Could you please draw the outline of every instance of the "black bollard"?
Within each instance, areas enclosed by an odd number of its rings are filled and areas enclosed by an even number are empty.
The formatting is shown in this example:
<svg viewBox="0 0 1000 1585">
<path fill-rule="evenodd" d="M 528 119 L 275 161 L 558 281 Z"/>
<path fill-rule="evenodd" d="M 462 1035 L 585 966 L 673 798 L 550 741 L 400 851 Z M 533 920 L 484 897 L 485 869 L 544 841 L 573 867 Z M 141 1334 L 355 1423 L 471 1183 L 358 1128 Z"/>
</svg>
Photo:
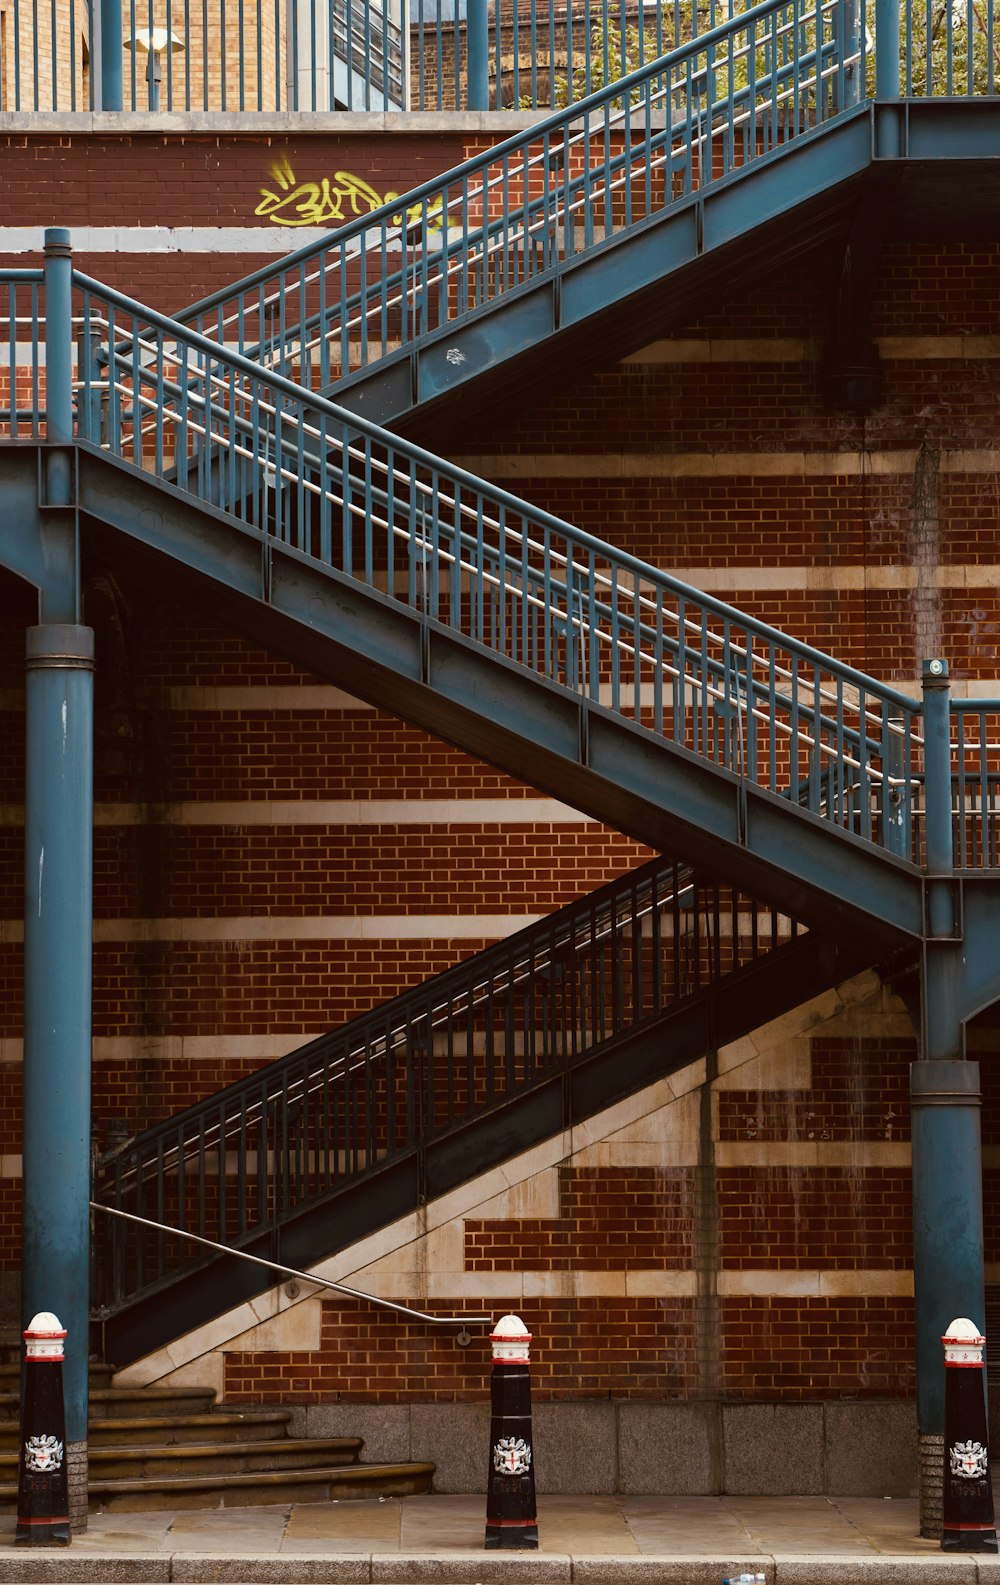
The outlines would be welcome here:
<svg viewBox="0 0 1000 1585">
<path fill-rule="evenodd" d="M 43 1311 L 35 1316 L 23 1335 L 25 1343 L 25 1377 L 20 1446 L 18 1499 L 15 1542 L 48 1546 L 71 1544 L 65 1441 L 65 1415 L 63 1389 L 64 1331 L 55 1315 Z"/>
<path fill-rule="evenodd" d="M 530 1335 L 519 1317 L 509 1314 L 501 1319 L 491 1337 L 492 1353 L 490 1457 L 485 1538 L 485 1549 L 538 1549 L 532 1436 L 529 1364 Z"/>
<path fill-rule="evenodd" d="M 998 1553 L 990 1472 L 987 1421 L 983 1373 L 983 1348 L 986 1341 L 972 1321 L 962 1318 L 952 1322 L 942 1340 L 945 1352 L 945 1452 L 942 1551 Z"/>
</svg>

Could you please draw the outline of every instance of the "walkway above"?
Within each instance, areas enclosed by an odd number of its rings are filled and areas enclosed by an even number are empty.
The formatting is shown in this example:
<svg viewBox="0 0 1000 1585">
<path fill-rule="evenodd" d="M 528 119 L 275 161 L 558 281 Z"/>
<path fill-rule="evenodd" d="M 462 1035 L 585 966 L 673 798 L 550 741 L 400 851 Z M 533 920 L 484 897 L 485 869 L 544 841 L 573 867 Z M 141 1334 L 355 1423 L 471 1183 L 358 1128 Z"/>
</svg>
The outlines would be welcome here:
<svg viewBox="0 0 1000 1585">
<path fill-rule="evenodd" d="M 25 1550 L 12 1547 L 14 1517 L 0 1519 L 0 1581 L 140 1581 L 327 1582 L 331 1585 L 405 1581 L 441 1585 L 532 1585 L 720 1585 L 724 1576 L 762 1570 L 769 1585 L 811 1585 L 836 1578 L 842 1585 L 931 1585 L 946 1574 L 950 1585 L 971 1585 L 997 1576 L 997 1559 L 942 1555 L 937 1542 L 919 1538 L 916 1499 L 793 1497 L 541 1496 L 538 1501 L 539 1552 L 484 1553 L 485 1496 L 430 1495 L 372 1503 L 349 1502 L 269 1508 L 97 1515 L 68 1551 L 32 1552 L 28 1574 Z"/>
</svg>

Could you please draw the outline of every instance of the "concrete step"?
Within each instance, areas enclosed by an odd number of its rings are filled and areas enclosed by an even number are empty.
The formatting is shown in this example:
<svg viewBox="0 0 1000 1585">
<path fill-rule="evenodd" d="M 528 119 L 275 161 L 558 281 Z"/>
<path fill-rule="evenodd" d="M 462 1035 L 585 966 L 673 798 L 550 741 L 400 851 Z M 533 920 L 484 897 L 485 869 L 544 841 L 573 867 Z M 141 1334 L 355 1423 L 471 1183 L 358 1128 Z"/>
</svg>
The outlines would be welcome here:
<svg viewBox="0 0 1000 1585">
<path fill-rule="evenodd" d="M 213 1389 L 158 1389 L 146 1388 L 126 1389 L 107 1387 L 90 1390 L 89 1413 L 91 1421 L 108 1418 L 145 1418 L 152 1414 L 158 1417 L 175 1417 L 208 1413 L 214 1404 Z M 19 1394 L 15 1391 L 0 1391 L 0 1423 L 16 1423 L 19 1415 Z"/>
<path fill-rule="evenodd" d="M 114 1418 L 109 1417 L 91 1421 L 88 1434 L 90 1448 L 109 1447 L 121 1448 L 201 1443 L 217 1440 L 233 1443 L 284 1437 L 292 1412 L 287 1409 L 224 1411 L 181 1417 L 177 1415 Z M 17 1422 L 0 1425 L 0 1451 L 18 1449 L 19 1431 Z"/>
<path fill-rule="evenodd" d="M 0 1391 L 6 1392 L 19 1391 L 20 1372 L 21 1368 L 20 1356 L 19 1352 L 12 1357 L 0 1361 Z M 89 1380 L 91 1389 L 106 1388 L 110 1387 L 115 1367 L 91 1360 L 89 1367 Z"/>
<path fill-rule="evenodd" d="M 282 1438 L 231 1444 L 222 1439 L 198 1444 L 176 1444 L 158 1447 L 96 1447 L 89 1449 L 89 1473 L 91 1482 L 178 1479 L 239 1475 L 260 1471 L 272 1472 L 323 1467 L 329 1470 L 356 1463 L 362 1439 L 345 1437 L 309 1440 Z M 0 1453 L 0 1482 L 17 1482 L 18 1450 Z"/>
<path fill-rule="evenodd" d="M 96 1420 L 90 1425 L 89 1438 L 91 1447 L 205 1443 L 214 1440 L 245 1442 L 284 1437 L 292 1415 L 292 1410 L 279 1408 L 239 1411 L 220 1409 L 203 1414 L 108 1418 Z"/>
<path fill-rule="evenodd" d="M 123 1418 L 170 1417 L 207 1414 L 211 1411 L 215 1402 L 215 1391 L 210 1388 L 161 1388 L 139 1387 L 133 1388 L 109 1387 L 91 1391 L 89 1399 L 90 1419 Z"/>
<path fill-rule="evenodd" d="M 350 1465 L 338 1468 L 307 1468 L 269 1473 L 260 1471 L 242 1474 L 143 1480 L 108 1480 L 98 1477 L 90 1480 L 90 1511 L 134 1511 L 223 1506 L 233 1507 L 314 1502 L 351 1498 L 356 1499 L 415 1494 L 429 1491 L 435 1467 L 432 1463 L 390 1465 Z"/>
</svg>

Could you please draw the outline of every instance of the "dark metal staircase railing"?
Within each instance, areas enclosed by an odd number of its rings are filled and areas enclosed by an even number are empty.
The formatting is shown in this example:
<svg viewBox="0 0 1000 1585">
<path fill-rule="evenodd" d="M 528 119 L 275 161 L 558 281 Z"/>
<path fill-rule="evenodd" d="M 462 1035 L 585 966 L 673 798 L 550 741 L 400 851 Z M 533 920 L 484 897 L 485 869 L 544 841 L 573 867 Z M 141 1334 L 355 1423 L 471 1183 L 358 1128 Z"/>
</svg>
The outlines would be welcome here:
<svg viewBox="0 0 1000 1585">
<path fill-rule="evenodd" d="M 806 939 L 797 924 L 662 857 L 576 902 L 108 1152 L 98 1164 L 95 1196 L 100 1203 L 229 1245 L 277 1254 L 280 1231 L 291 1219 L 404 1158 L 416 1157 L 421 1197 L 434 1191 L 434 1148 L 550 1086 L 607 1051 L 613 1059 L 600 1091 L 609 1101 L 632 1087 L 622 1053 L 635 1041 L 727 987 L 739 998 L 746 1029 L 761 1018 L 755 987 L 762 969 L 797 979 L 795 949 Z M 208 1258 L 169 1234 L 116 1224 L 103 1226 L 96 1301 L 106 1315 Z M 668 1030 L 655 1045 L 653 1077 L 699 1054 Z M 465 1177 L 483 1168 L 482 1145 L 474 1136 Z M 336 1215 L 329 1217 L 326 1254 L 339 1247 Z M 556 1128 L 573 1121 L 565 1096 L 554 1113 Z"/>
</svg>

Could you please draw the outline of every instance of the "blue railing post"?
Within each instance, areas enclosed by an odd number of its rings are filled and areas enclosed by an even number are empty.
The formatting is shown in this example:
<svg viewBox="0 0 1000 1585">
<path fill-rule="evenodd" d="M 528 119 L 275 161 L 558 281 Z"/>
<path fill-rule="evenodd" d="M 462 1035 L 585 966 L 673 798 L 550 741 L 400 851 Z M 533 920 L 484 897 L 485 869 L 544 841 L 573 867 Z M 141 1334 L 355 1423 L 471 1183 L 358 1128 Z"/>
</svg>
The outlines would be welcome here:
<svg viewBox="0 0 1000 1585">
<path fill-rule="evenodd" d="M 67 506 L 70 502 L 71 461 L 68 450 L 74 439 L 73 393 L 72 262 L 69 230 L 62 228 L 47 228 L 44 234 L 45 312 L 46 326 L 46 433 L 50 446 L 46 460 L 47 506 Z"/>
<path fill-rule="evenodd" d="M 860 0 L 843 0 L 844 57 L 847 63 L 844 67 L 843 101 L 845 108 L 858 105 L 863 93 L 865 62 L 862 41 L 861 9 Z"/>
<path fill-rule="evenodd" d="M 123 45 L 122 0 L 94 0 L 99 18 L 99 26 L 93 30 L 100 40 L 100 70 L 99 83 L 100 103 L 95 108 L 110 111 L 121 111 L 123 107 Z"/>
<path fill-rule="evenodd" d="M 881 101 L 899 100 L 900 95 L 900 0 L 875 0 L 876 98 Z"/>
<path fill-rule="evenodd" d="M 467 0 L 466 44 L 467 48 L 467 110 L 487 110 L 489 106 L 489 57 L 488 0 Z"/>
<path fill-rule="evenodd" d="M 901 83 L 900 62 L 900 0 L 875 0 L 875 41 L 876 155 L 881 158 L 898 158 L 902 152 L 900 96 Z"/>
<path fill-rule="evenodd" d="M 912 817 L 910 802 L 912 785 L 906 755 L 905 722 L 901 712 L 895 711 L 889 713 L 888 724 L 886 779 L 882 797 L 884 845 L 888 852 L 904 858 L 910 858 L 910 833 Z"/>
<path fill-rule="evenodd" d="M 942 659 L 924 661 L 922 671 L 924 747 L 925 862 L 928 879 L 928 933 L 931 938 L 939 940 L 951 938 L 954 928 L 952 891 L 953 853 L 952 783 L 950 729 L 950 688 L 947 662 Z"/>
<path fill-rule="evenodd" d="M 914 1265 L 918 1424 L 921 1471 L 921 1529 L 924 1534 L 938 1533 L 941 1498 L 939 1476 L 944 1454 L 944 1386 L 939 1344 L 953 1311 L 983 1322 L 984 1290 L 979 1066 L 964 1059 L 962 1008 L 963 953 L 955 910 L 949 686 L 947 662 L 935 659 L 923 662 L 926 914 L 921 975 L 921 1057 L 911 1068 Z"/>
</svg>

